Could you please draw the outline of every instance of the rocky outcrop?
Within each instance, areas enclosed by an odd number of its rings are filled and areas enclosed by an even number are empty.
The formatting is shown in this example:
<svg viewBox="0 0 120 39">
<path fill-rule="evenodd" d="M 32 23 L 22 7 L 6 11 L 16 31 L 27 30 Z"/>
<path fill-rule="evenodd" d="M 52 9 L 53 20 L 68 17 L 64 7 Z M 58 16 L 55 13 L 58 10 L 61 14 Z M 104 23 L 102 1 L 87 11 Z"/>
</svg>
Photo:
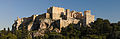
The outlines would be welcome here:
<svg viewBox="0 0 120 39">
<path fill-rule="evenodd" d="M 30 31 L 34 31 L 35 30 L 39 32 L 35 32 L 34 35 L 37 36 L 44 34 L 44 33 L 46 29 L 50 31 L 54 31 L 59 32 L 61 31 L 61 28 L 65 28 L 66 27 L 70 24 L 74 24 L 78 25 L 78 27 L 82 25 L 86 26 L 90 24 L 92 22 L 94 22 L 94 15 L 91 15 L 91 11 L 89 10 L 85 11 L 83 16 L 82 12 L 70 11 L 70 9 L 66 9 L 66 11 L 64 8 L 56 7 L 51 7 L 47 9 L 47 13 L 46 13 L 39 15 L 32 15 L 31 17 L 17 18 L 17 20 L 15 20 L 15 22 L 12 27 L 12 31 L 17 30 L 21 30 L 23 26 L 24 26 L 26 30 Z"/>
<path fill-rule="evenodd" d="M 39 26 L 40 30 L 42 30 L 47 28 L 47 25 L 43 22 L 41 22 L 40 24 L 40 28 Z"/>
</svg>

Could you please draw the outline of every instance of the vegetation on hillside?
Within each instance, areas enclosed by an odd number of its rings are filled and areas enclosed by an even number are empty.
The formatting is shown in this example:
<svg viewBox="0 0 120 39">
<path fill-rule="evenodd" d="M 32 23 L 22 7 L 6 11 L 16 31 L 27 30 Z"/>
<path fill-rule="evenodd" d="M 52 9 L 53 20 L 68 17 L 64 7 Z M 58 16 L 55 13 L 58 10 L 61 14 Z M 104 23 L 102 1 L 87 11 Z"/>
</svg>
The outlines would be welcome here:
<svg viewBox="0 0 120 39">
<path fill-rule="evenodd" d="M 45 35 L 43 36 L 32 37 L 30 34 L 31 32 L 26 30 L 23 26 L 22 30 L 16 30 L 15 32 L 11 32 L 9 28 L 8 29 L 7 31 L 4 27 L 4 30 L 1 30 L 0 33 L 0 39 L 120 39 L 120 22 L 116 23 L 110 23 L 109 20 L 104 20 L 100 18 L 96 18 L 98 19 L 93 23 L 92 22 L 91 27 L 83 26 L 79 26 L 72 24 L 71 24 L 67 27 L 66 28 L 62 28 L 62 29 L 61 33 L 59 33 L 52 31 L 53 32 L 49 31 L 46 31 Z"/>
</svg>

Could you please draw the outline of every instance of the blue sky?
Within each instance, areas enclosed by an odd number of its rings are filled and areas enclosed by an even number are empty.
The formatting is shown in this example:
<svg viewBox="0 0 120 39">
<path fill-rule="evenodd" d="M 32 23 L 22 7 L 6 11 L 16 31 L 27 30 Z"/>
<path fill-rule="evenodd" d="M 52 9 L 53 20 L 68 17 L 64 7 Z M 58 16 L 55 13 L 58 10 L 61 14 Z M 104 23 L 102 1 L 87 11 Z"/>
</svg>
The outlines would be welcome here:
<svg viewBox="0 0 120 39">
<path fill-rule="evenodd" d="M 0 0 L 0 29 L 6 28 L 10 27 L 11 29 L 13 22 L 14 24 L 14 19 L 15 21 L 18 15 L 20 18 L 24 17 L 28 17 L 34 14 L 41 14 L 46 12 L 46 9 L 52 6 L 63 7 L 63 8 L 77 11 L 82 11 L 82 12 L 86 10 L 91 10 L 93 15 L 95 15 L 95 18 L 99 18 L 108 19 L 111 21 L 109 22 L 115 22 L 120 21 L 120 11 L 119 13 L 120 9 L 120 0 Z"/>
</svg>

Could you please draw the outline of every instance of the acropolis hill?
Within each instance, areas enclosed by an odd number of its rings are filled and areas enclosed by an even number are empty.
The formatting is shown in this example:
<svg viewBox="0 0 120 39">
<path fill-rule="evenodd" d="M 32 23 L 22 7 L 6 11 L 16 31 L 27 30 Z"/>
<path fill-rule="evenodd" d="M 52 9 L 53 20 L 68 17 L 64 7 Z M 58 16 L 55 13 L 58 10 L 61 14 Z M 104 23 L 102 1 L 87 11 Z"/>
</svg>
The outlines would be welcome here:
<svg viewBox="0 0 120 39">
<path fill-rule="evenodd" d="M 81 26 L 89 26 L 90 28 L 90 25 L 89 24 L 93 22 L 94 22 L 94 17 L 96 16 L 92 15 L 91 16 L 91 11 L 89 10 L 84 11 L 84 15 L 83 16 L 83 12 L 71 11 L 69 10 L 71 9 L 66 9 L 59 7 L 53 7 L 55 6 L 51 7 L 47 9 L 47 13 L 42 14 L 38 15 L 32 15 L 31 17 L 27 17 L 21 18 L 17 17 L 17 19 L 13 25 L 12 27 L 12 31 L 16 30 L 20 30 L 24 25 L 26 29 L 30 31 L 33 30 L 42 30 L 48 28 L 49 30 L 53 30 L 57 28 L 57 31 L 61 31 L 61 28 L 65 28 L 66 27 L 70 24 L 75 24 Z"/>
</svg>

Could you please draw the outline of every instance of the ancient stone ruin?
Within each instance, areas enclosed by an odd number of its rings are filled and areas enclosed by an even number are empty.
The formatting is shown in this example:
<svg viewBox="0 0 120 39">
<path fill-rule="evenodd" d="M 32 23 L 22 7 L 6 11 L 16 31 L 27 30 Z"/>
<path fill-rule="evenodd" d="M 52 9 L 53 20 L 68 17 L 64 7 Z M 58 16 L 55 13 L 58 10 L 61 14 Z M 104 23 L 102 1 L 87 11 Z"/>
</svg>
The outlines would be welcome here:
<svg viewBox="0 0 120 39">
<path fill-rule="evenodd" d="M 80 26 L 82 25 L 85 26 L 89 26 L 90 28 L 90 25 L 89 24 L 93 22 L 94 22 L 94 17 L 96 16 L 92 15 L 91 16 L 91 11 L 89 10 L 84 11 L 84 16 L 82 12 L 72 11 L 69 10 L 71 9 L 66 9 L 59 7 L 53 7 L 55 6 L 51 7 L 47 9 L 47 13 L 42 14 L 38 15 L 33 15 L 30 17 L 19 18 L 19 16 L 13 25 L 12 27 L 12 31 L 16 30 L 20 30 L 24 25 L 25 27 L 28 31 L 37 30 L 43 32 L 40 30 L 43 30 L 47 28 L 50 30 L 54 30 L 54 29 L 58 32 L 62 31 L 61 30 L 61 28 L 65 28 L 66 27 L 70 24 L 76 24 Z"/>
</svg>

